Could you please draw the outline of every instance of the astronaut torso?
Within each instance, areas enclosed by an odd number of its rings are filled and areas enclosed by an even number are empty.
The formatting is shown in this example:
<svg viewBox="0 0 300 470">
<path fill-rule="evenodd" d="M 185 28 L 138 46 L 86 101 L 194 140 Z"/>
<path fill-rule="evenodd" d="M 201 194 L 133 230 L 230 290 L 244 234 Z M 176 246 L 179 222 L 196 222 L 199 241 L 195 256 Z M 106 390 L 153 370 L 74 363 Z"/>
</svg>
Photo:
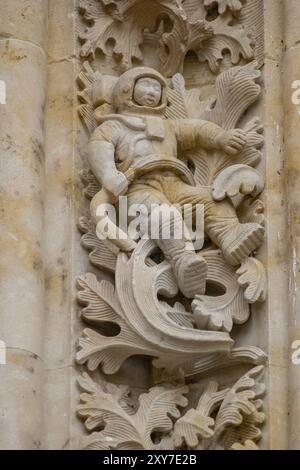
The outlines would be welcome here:
<svg viewBox="0 0 300 470">
<path fill-rule="evenodd" d="M 139 174 L 147 172 L 160 171 L 176 173 L 185 181 L 190 184 L 194 184 L 194 180 L 188 168 L 185 163 L 178 159 L 178 145 L 176 133 L 176 127 L 174 122 L 155 116 L 110 115 L 106 117 L 104 121 L 94 132 L 92 140 L 104 141 L 112 144 L 114 148 L 114 155 L 117 168 L 123 172 L 127 171 L 129 168 L 138 169 Z"/>
<path fill-rule="evenodd" d="M 115 157 L 117 163 L 126 161 L 130 162 L 131 167 L 137 167 L 141 166 L 152 159 L 159 160 L 177 160 L 177 141 L 173 126 L 170 122 L 159 117 L 126 117 L 123 122 L 119 121 L 121 125 L 119 128 L 120 134 L 115 147 Z"/>
</svg>

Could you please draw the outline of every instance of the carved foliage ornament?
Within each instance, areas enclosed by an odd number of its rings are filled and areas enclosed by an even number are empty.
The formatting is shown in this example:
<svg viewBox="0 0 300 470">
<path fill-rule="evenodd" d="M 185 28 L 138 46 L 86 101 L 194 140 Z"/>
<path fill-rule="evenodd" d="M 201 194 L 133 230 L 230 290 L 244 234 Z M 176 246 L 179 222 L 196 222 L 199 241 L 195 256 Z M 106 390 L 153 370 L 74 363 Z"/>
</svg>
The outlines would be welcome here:
<svg viewBox="0 0 300 470">
<path fill-rule="evenodd" d="M 177 269 L 169 258 L 157 252 L 157 243 L 150 239 L 115 245 L 114 240 L 102 240 L 97 237 L 95 226 L 94 201 L 106 194 L 92 171 L 85 169 L 81 175 L 85 195 L 91 203 L 91 216 L 81 218 L 79 225 L 82 235 L 82 245 L 88 250 L 91 264 L 96 268 L 111 273 L 111 281 L 99 280 L 95 274 L 87 274 L 78 279 L 78 301 L 82 308 L 82 320 L 87 326 L 79 340 L 77 362 L 94 374 L 93 379 L 85 372 L 78 381 L 83 392 L 78 412 L 90 434 L 80 439 L 79 447 L 86 449 L 256 449 L 264 419 L 262 398 L 264 390 L 261 380 L 266 356 L 259 348 L 252 346 L 235 347 L 231 334 L 234 325 L 243 325 L 250 319 L 250 305 L 266 300 L 266 276 L 263 264 L 251 255 L 253 246 L 231 258 L 222 240 L 231 238 L 212 220 L 206 247 L 195 254 L 206 268 L 206 290 L 185 298 Z M 81 55 L 92 61 L 98 48 L 118 62 L 121 70 L 131 69 L 136 61 L 143 63 L 143 46 L 145 39 L 160 48 L 160 69 L 168 81 L 147 69 L 165 88 L 167 106 L 161 107 L 163 114 L 150 119 L 161 119 L 159 128 L 170 122 L 170 130 L 179 122 L 209 123 L 225 137 L 233 136 L 243 117 L 242 135 L 243 144 L 233 158 L 226 146 L 209 148 L 199 145 L 180 152 L 177 165 L 190 171 L 196 188 L 210 188 L 213 207 L 229 204 L 240 226 L 258 227 L 257 234 L 263 234 L 264 208 L 258 197 L 265 187 L 262 176 L 255 168 L 261 160 L 262 126 L 258 118 L 245 118 L 246 111 L 260 96 L 259 73 L 261 44 L 253 45 L 253 35 L 259 40 L 257 16 L 263 3 L 258 0 L 119 0 L 80 0 L 80 10 L 87 25 L 86 31 L 80 34 L 82 42 Z M 114 95 L 118 82 L 118 77 L 100 75 L 86 60 L 79 76 L 79 112 L 91 136 L 105 122 L 117 122 L 118 129 L 128 125 L 128 135 L 133 132 L 131 120 L 116 109 Z M 186 89 L 184 77 L 179 73 L 188 50 L 193 50 L 201 61 L 207 61 L 212 71 L 217 71 L 225 50 L 230 51 L 232 63 L 258 58 L 256 62 L 229 68 L 216 77 L 215 96 L 203 100 L 200 89 Z M 127 359 L 138 355 L 150 357 L 159 382 L 135 401 L 129 387 L 110 384 L 106 377 L 119 371 Z M 227 367 L 235 378 L 229 388 L 219 385 L 214 372 Z M 209 372 L 213 380 L 191 385 L 188 380 Z M 254 367 L 239 378 L 233 373 L 236 366 Z M 134 123 L 147 122 L 148 117 L 136 115 Z M 254 245 L 258 248 L 263 238 L 259 235 Z M 223 234 L 219 245 L 220 229 Z"/>
<path fill-rule="evenodd" d="M 146 38 L 159 49 L 160 71 L 166 76 L 171 76 L 182 69 L 184 58 L 189 51 L 193 51 L 201 62 L 207 61 L 211 70 L 217 72 L 225 51 L 229 51 L 233 65 L 239 63 L 241 57 L 247 61 L 254 59 L 261 46 L 256 47 L 254 39 L 261 11 L 256 9 L 256 17 L 252 18 L 254 13 L 246 4 L 245 11 L 241 10 L 244 1 L 234 0 L 122 0 L 115 1 L 99 0 L 96 4 L 90 0 L 80 0 L 80 10 L 86 23 L 86 28 L 79 34 L 83 44 L 81 50 L 81 57 L 94 57 L 97 50 L 107 55 L 112 54 L 122 71 L 129 69 L 135 64 L 143 64 L 144 59 L 143 46 Z M 218 8 L 216 14 L 212 15 L 215 4 Z M 250 20 L 252 28 L 245 29 Z M 261 7 L 258 1 L 254 0 L 257 8 Z M 237 23 L 236 17 L 241 18 Z"/>
<path fill-rule="evenodd" d="M 196 408 L 191 407 L 188 399 L 190 387 L 183 385 L 175 386 L 164 384 L 150 388 L 148 393 L 140 395 L 137 406 L 132 401 L 128 387 L 103 383 L 95 384 L 86 373 L 79 378 L 80 387 L 85 392 L 81 394 L 81 403 L 78 409 L 78 415 L 84 420 L 86 429 L 91 432 L 97 430 L 88 436 L 80 439 L 79 445 L 80 449 L 101 450 L 156 450 L 191 449 L 203 450 L 216 449 L 226 449 L 257 448 L 256 443 L 261 437 L 261 426 L 266 418 L 262 410 L 262 399 L 265 389 L 261 382 L 262 366 L 252 369 L 238 380 L 231 388 L 219 390 L 217 382 L 209 382 L 198 395 Z"/>
</svg>

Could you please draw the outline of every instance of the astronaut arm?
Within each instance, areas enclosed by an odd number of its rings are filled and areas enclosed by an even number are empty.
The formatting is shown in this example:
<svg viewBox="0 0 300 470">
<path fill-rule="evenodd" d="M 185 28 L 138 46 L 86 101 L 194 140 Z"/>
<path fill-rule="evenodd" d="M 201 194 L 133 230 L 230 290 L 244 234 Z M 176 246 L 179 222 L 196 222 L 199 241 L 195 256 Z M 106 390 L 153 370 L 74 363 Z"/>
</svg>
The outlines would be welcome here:
<svg viewBox="0 0 300 470">
<path fill-rule="evenodd" d="M 176 121 L 176 131 L 178 142 L 183 151 L 198 147 L 214 150 L 222 150 L 231 155 L 236 155 L 243 148 L 247 141 L 247 137 L 244 131 L 240 129 L 234 129 L 227 131 L 223 129 L 219 126 L 209 121 L 194 119 L 188 119 L 184 120 L 180 120 Z"/>
<path fill-rule="evenodd" d="M 126 177 L 124 174 L 117 170 L 115 162 L 115 150 L 113 144 L 104 140 L 90 140 L 88 151 L 88 159 L 92 170 L 95 176 L 102 186 L 110 192 L 116 197 L 126 192 L 128 187 L 128 182 Z"/>
</svg>

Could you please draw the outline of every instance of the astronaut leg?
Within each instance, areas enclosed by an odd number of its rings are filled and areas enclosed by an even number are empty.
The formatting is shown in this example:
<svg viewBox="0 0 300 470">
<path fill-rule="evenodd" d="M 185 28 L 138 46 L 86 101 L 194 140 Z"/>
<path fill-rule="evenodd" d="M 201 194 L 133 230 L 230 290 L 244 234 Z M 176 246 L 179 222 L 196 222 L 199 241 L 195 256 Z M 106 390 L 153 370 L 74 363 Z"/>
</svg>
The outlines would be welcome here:
<svg viewBox="0 0 300 470">
<path fill-rule="evenodd" d="M 231 202 L 226 200 L 219 202 L 211 201 L 205 204 L 205 229 L 210 238 L 216 245 L 220 247 L 227 262 L 233 266 L 237 266 L 262 244 L 264 237 L 264 227 L 256 223 L 249 223 L 241 224 L 237 218 L 235 209 Z"/>
<path fill-rule="evenodd" d="M 190 244 L 182 237 L 177 239 L 176 234 L 178 227 L 183 227 L 183 222 L 181 214 L 171 204 L 162 191 L 147 185 L 136 184 L 131 186 L 128 191 L 129 205 L 136 203 L 147 205 L 151 221 L 151 230 L 155 235 L 151 237 L 162 251 L 165 257 L 170 263 L 177 281 L 179 289 L 186 298 L 193 298 L 198 294 L 204 294 L 206 288 L 207 266 L 205 259 L 195 253 Z M 156 207 L 152 208 L 155 203 Z"/>
<path fill-rule="evenodd" d="M 178 287 L 185 297 L 189 298 L 193 298 L 197 295 L 204 294 L 206 289 L 207 268 L 207 264 L 205 260 L 202 256 L 196 254 L 191 244 L 186 242 L 183 237 L 180 239 L 175 237 L 176 227 L 181 227 L 181 233 L 184 223 L 182 217 L 179 211 L 174 211 L 174 207 L 163 205 L 153 210 L 151 216 L 152 220 L 156 220 L 163 219 L 158 224 L 158 237 L 156 240 L 157 245 L 163 252 L 165 257 L 170 263 L 178 283 Z M 170 237 L 165 238 L 163 234 L 167 232 L 172 234 Z M 169 227 L 164 227 L 166 223 Z M 169 230 L 164 230 L 166 228 Z"/>
<path fill-rule="evenodd" d="M 249 223 L 241 224 L 237 218 L 236 211 L 234 207 L 229 200 L 217 202 L 213 200 L 211 187 L 193 187 L 181 182 L 177 182 L 176 187 L 176 194 L 173 189 L 174 197 L 172 201 L 181 205 L 189 203 L 194 205 L 199 204 L 204 204 L 204 213 L 205 231 L 209 237 L 222 251 L 224 256 L 228 263 L 234 266 L 238 265 L 263 243 L 264 235 L 264 227 L 256 223 Z"/>
</svg>

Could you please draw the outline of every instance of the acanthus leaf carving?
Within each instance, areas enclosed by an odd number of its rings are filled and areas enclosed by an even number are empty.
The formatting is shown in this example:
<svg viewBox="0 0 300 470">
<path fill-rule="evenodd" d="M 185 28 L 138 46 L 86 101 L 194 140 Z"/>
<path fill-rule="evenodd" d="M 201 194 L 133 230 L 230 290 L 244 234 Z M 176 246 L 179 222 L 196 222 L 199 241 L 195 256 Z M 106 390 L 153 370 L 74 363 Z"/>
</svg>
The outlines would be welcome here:
<svg viewBox="0 0 300 470">
<path fill-rule="evenodd" d="M 261 437 L 261 427 L 265 420 L 265 415 L 262 411 L 263 403 L 261 399 L 265 392 L 265 387 L 261 380 L 264 369 L 264 366 L 258 366 L 247 373 L 240 379 L 236 383 L 228 393 L 225 398 L 216 417 L 215 434 L 214 439 L 217 439 L 223 448 L 230 448 L 236 443 L 236 439 L 242 440 L 242 444 L 249 440 L 258 441 Z"/>
<path fill-rule="evenodd" d="M 145 33 L 152 34 L 152 40 L 159 50 L 160 64 L 161 71 L 167 76 L 172 76 L 176 71 L 181 70 L 185 56 L 190 51 L 194 51 L 200 61 L 207 61 L 212 71 L 217 72 L 225 51 L 230 51 L 232 64 L 238 64 L 241 57 L 247 61 L 254 59 L 254 47 L 253 40 L 249 37 L 242 24 L 232 25 L 232 18 L 243 9 L 240 1 L 224 0 L 218 2 L 219 15 L 211 21 L 207 21 L 207 13 L 214 2 L 198 0 L 145 0 L 121 0 L 117 2 L 108 2 L 99 0 L 95 3 L 90 0 L 80 0 L 80 10 L 87 25 L 85 29 L 79 36 L 83 43 L 80 54 L 84 57 L 95 56 L 97 49 L 106 55 L 111 54 L 120 65 L 121 71 L 130 69 L 136 61 L 143 64 L 143 56 L 142 47 L 145 40 Z M 113 52 L 108 52 L 109 46 Z M 143 15 L 146 10 L 148 15 Z"/>
<path fill-rule="evenodd" d="M 267 292 L 267 281 L 264 267 L 260 261 L 254 258 L 249 258 L 243 262 L 237 273 L 239 276 L 238 282 L 240 286 L 244 288 L 245 290 L 244 296 L 246 301 L 251 304 L 258 302 L 263 302 L 266 300 Z"/>
<path fill-rule="evenodd" d="M 127 388 L 110 384 L 95 384 L 88 375 L 84 374 L 79 380 L 80 387 L 86 392 L 81 395 L 81 404 L 78 408 L 78 413 L 85 421 L 85 425 L 88 430 L 103 428 L 102 430 L 82 439 L 81 448 L 103 450 L 107 449 L 124 450 L 157 450 L 168 449 L 172 443 L 169 434 L 173 427 L 173 421 L 180 416 L 179 407 L 184 407 L 188 404 L 185 396 L 188 391 L 187 386 L 176 386 L 162 385 L 151 388 L 148 393 L 142 394 L 139 399 L 138 410 L 132 410 L 121 401 L 124 395 L 128 392 Z M 159 443 L 153 442 L 153 435 L 158 430 L 163 436 Z"/>
<path fill-rule="evenodd" d="M 186 91 L 183 77 L 178 74 L 173 77 L 169 93 L 170 105 L 167 110 L 167 118 L 172 119 L 181 118 L 204 119 L 214 123 L 227 130 L 234 129 L 246 111 L 258 98 L 260 94 L 260 87 L 257 83 L 260 73 L 255 62 L 245 66 L 231 68 L 219 75 L 216 81 L 216 96 L 202 102 L 199 90 L 192 90 Z M 195 168 L 194 177 L 198 185 L 212 185 L 219 174 L 234 165 L 242 165 L 250 167 L 256 167 L 261 159 L 261 151 L 259 150 L 263 143 L 262 126 L 258 118 L 251 118 L 244 126 L 244 131 L 247 136 L 247 142 L 242 151 L 235 156 L 234 161 L 223 152 L 209 152 L 203 149 L 199 149 L 186 152 L 185 157 L 188 161 L 192 161 Z M 259 174 L 260 187 L 262 187 L 261 177 Z"/>
<path fill-rule="evenodd" d="M 221 15 L 225 13 L 228 8 L 232 13 L 237 14 L 239 14 L 242 8 L 242 5 L 245 0 L 204 0 L 204 6 L 207 7 L 213 7 L 216 3 L 218 6 L 218 11 Z"/>
<path fill-rule="evenodd" d="M 214 420 L 211 416 L 212 412 L 221 404 L 225 397 L 228 390 L 218 391 L 218 384 L 215 382 L 210 382 L 202 394 L 200 398 L 196 409 L 189 409 L 176 423 L 174 429 L 174 439 L 175 447 L 180 448 L 185 443 L 189 449 L 196 449 L 201 439 L 210 439 L 214 434 Z"/>
<path fill-rule="evenodd" d="M 265 208 L 264 204 L 261 200 L 248 197 L 246 197 L 238 207 L 237 210 L 238 211 L 240 220 L 244 222 L 244 223 L 251 222 L 257 223 L 261 225 L 265 225 L 265 214 L 264 216 Z"/>
<path fill-rule="evenodd" d="M 211 381 L 201 395 L 196 409 L 191 408 L 175 424 L 173 437 L 176 446 L 181 447 L 184 441 L 189 449 L 207 450 L 234 449 L 239 449 L 244 446 L 253 450 L 258 448 L 255 443 L 261 439 L 261 428 L 265 419 L 265 415 L 262 411 L 262 403 L 261 398 L 266 390 L 260 381 L 264 366 L 258 366 L 248 372 L 230 388 L 218 391 L 218 384 Z M 215 411 L 215 418 L 210 417 Z"/>
<path fill-rule="evenodd" d="M 253 42 L 245 33 L 244 27 L 240 26 L 235 27 L 231 26 L 232 16 L 229 12 L 224 15 L 220 16 L 211 22 L 214 32 L 211 38 L 206 41 L 203 47 L 201 47 L 195 50 L 199 60 L 203 62 L 207 61 L 211 71 L 215 73 L 219 72 L 220 64 L 223 58 L 224 51 L 229 50 L 232 64 L 237 65 L 240 61 L 241 58 L 248 62 L 254 59 Z"/>
<path fill-rule="evenodd" d="M 152 244 L 148 243 L 142 250 L 137 252 L 133 263 L 124 259 L 121 254 L 117 264 L 116 287 L 106 281 L 98 282 L 94 274 L 89 274 L 78 280 L 79 295 L 78 300 L 84 307 L 82 314 L 85 320 L 95 325 L 100 325 L 104 323 L 113 323 L 119 327 L 118 333 L 113 336 L 107 337 L 89 328 L 84 330 L 83 335 L 79 341 L 80 350 L 77 356 L 78 363 L 87 363 L 89 370 L 95 370 L 100 364 L 105 373 L 110 374 L 115 373 L 127 358 L 134 355 L 148 355 L 156 358 L 154 364 L 158 367 L 173 369 L 186 362 L 197 359 L 200 353 L 214 351 L 229 351 L 232 341 L 227 333 L 197 330 L 192 327 L 192 321 L 189 328 L 182 326 L 180 315 L 187 318 L 192 316 L 181 306 L 170 307 L 167 303 L 158 300 L 157 293 L 162 286 L 167 291 L 171 292 L 175 287 L 174 279 L 168 267 L 164 262 L 162 266 L 153 265 L 147 266 L 144 261 L 145 255 L 151 252 Z M 126 280 L 132 278 L 127 269 L 135 271 L 133 285 L 139 286 L 139 290 L 133 290 Z M 143 272 L 144 283 L 139 282 L 140 272 Z M 160 340 L 163 331 L 165 336 L 163 345 Z M 152 305 L 151 314 L 148 305 Z M 153 290 L 149 289 L 152 284 Z"/>
<path fill-rule="evenodd" d="M 267 360 L 266 354 L 259 348 L 252 346 L 243 346 L 245 347 L 233 348 L 228 354 L 220 353 L 216 353 L 201 357 L 198 361 L 188 363 L 183 365 L 183 369 L 185 377 L 190 377 L 209 372 L 215 372 L 222 369 L 232 367 L 236 365 L 247 364 L 259 366 L 264 365 Z"/>
<path fill-rule="evenodd" d="M 236 443 L 232 445 L 231 449 L 241 451 L 241 450 L 250 451 L 255 451 L 259 450 L 259 448 L 253 441 L 249 440 L 246 440 L 244 444 Z"/>
<path fill-rule="evenodd" d="M 192 304 L 193 313 L 198 328 L 206 328 L 210 330 L 231 332 L 234 324 L 243 324 L 248 320 L 250 313 L 249 305 L 244 298 L 244 294 L 238 283 L 238 277 L 234 268 L 229 267 L 226 263 L 219 250 L 209 250 L 203 254 L 208 264 L 207 281 L 212 291 L 214 287 L 222 290 L 222 295 L 217 296 L 201 295 L 197 295 Z"/>
<path fill-rule="evenodd" d="M 83 234 L 81 238 L 81 243 L 84 248 L 90 252 L 89 257 L 91 264 L 98 268 L 114 273 L 116 268 L 116 264 L 117 258 L 113 251 L 107 248 L 105 241 L 99 239 L 96 234 L 94 227 L 90 219 L 88 219 L 85 217 L 81 217 L 79 221 L 78 227 L 81 233 Z"/>
<path fill-rule="evenodd" d="M 232 165 L 220 173 L 214 181 L 213 188 L 213 196 L 216 201 L 220 201 L 228 198 L 233 201 L 238 196 L 244 197 L 246 195 L 254 196 L 255 197 L 262 193 L 264 186 L 264 181 L 262 175 L 254 169 L 246 165 Z"/>
<path fill-rule="evenodd" d="M 231 387 L 219 390 L 218 382 L 210 381 L 200 395 L 196 409 L 192 407 L 187 397 L 190 390 L 190 386 L 161 384 L 153 387 L 148 392 L 140 395 L 137 405 L 131 404 L 129 387 L 110 384 L 102 380 L 95 382 L 85 373 L 78 379 L 80 387 L 84 392 L 80 397 L 81 403 L 78 407 L 78 415 L 84 420 L 86 429 L 94 432 L 89 436 L 81 438 L 79 447 L 83 449 L 106 450 L 164 450 L 182 448 L 183 444 L 188 449 L 224 449 L 257 448 L 256 443 L 261 437 L 261 427 L 265 418 L 262 408 L 261 398 L 264 392 L 264 388 L 259 381 L 264 367 L 256 367 L 248 372 Z"/>
</svg>

